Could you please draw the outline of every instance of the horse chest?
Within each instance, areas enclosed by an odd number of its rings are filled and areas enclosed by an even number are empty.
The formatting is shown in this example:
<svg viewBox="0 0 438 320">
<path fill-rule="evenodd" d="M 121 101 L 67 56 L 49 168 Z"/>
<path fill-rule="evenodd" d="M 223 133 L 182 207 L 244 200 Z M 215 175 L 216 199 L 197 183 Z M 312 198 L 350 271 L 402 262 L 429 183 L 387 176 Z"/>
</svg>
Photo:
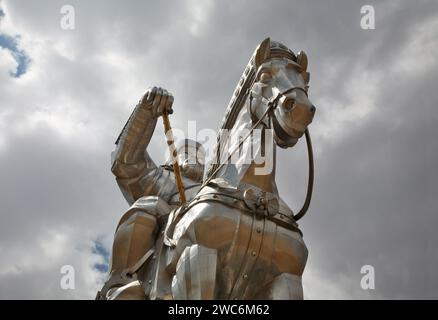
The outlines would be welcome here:
<svg viewBox="0 0 438 320">
<path fill-rule="evenodd" d="M 202 246 L 217 250 L 223 288 L 222 292 L 239 297 L 243 296 L 245 291 L 255 283 L 265 283 L 282 273 L 288 273 L 301 276 L 307 259 L 307 249 L 299 232 L 285 228 L 264 216 L 258 215 L 248 210 L 243 210 L 244 203 L 240 201 L 234 201 L 234 206 L 221 202 L 219 196 L 208 201 L 201 202 L 189 210 L 180 222 L 179 227 L 184 226 L 182 231 L 194 242 Z M 254 291 L 249 289 L 248 293 Z"/>
</svg>

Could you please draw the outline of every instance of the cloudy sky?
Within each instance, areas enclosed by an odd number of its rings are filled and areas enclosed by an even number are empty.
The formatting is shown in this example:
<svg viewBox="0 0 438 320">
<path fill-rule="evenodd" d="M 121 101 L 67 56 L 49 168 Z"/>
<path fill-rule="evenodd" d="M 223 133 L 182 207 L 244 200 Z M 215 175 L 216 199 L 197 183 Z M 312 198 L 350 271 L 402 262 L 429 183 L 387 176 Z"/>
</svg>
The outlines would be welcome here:
<svg viewBox="0 0 438 320">
<path fill-rule="evenodd" d="M 267 36 L 284 43 L 296 52 L 307 51 L 311 75 L 310 96 L 318 110 L 311 127 L 316 159 L 315 193 L 309 213 L 300 223 L 310 254 L 303 280 L 306 299 L 365 299 L 438 298 L 438 238 L 437 171 L 438 159 L 438 3 L 434 1 L 290 1 L 82 1 L 46 0 L 42 1 L 2 0 L 0 7 L 0 299 L 89 299 L 94 297 L 106 271 L 108 255 L 116 223 L 127 206 L 110 171 L 110 155 L 114 141 L 139 98 L 150 85 L 161 85 L 175 95 L 173 126 L 187 131 L 188 121 L 196 121 L 198 129 L 217 128 L 233 90 L 255 47 Z M 304 198 L 307 168 L 305 146 L 302 140 L 295 148 L 279 152 L 277 179 L 281 194 L 293 209 L 299 209 Z M 60 268 L 68 264 L 75 268 L 76 290 L 62 290 Z M 361 30 L 361 7 L 368 4 L 375 7 L 375 30 Z M 363 290 L 360 285 L 362 265 L 372 265 L 375 270 L 375 290 Z M 61 29 L 62 5 L 71 4 L 75 11 L 75 29 Z M 158 131 L 151 144 L 151 152 L 157 163 L 164 161 L 161 127 L 157 126 Z"/>
</svg>

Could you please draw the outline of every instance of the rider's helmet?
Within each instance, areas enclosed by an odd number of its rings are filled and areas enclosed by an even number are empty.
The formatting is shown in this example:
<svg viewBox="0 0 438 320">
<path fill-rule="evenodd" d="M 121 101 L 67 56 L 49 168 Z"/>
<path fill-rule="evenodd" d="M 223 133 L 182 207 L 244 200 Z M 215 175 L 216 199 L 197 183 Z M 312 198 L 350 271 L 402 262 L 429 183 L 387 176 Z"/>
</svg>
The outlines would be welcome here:
<svg viewBox="0 0 438 320">
<path fill-rule="evenodd" d="M 190 139 L 185 139 L 180 141 L 176 144 L 177 158 L 179 164 L 181 169 L 181 173 L 184 177 L 200 182 L 202 181 L 204 173 L 205 157 L 205 150 L 202 145 L 198 142 Z M 172 166 L 172 159 L 170 155 L 166 162 L 166 166 Z"/>
</svg>

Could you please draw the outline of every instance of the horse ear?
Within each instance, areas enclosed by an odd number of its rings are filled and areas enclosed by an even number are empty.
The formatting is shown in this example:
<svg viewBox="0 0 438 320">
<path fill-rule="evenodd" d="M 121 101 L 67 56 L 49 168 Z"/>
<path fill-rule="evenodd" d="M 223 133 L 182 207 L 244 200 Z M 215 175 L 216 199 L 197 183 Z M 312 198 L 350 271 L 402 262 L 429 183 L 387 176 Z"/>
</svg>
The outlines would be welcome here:
<svg viewBox="0 0 438 320">
<path fill-rule="evenodd" d="M 307 85 L 309 83 L 310 79 L 310 73 L 308 72 L 302 72 L 301 74 L 303 78 Z"/>
<path fill-rule="evenodd" d="M 260 44 L 257 48 L 255 54 L 255 61 L 254 59 L 255 64 L 257 67 L 262 64 L 265 60 L 269 58 L 270 54 L 270 38 L 268 37 L 260 43 Z"/>
<path fill-rule="evenodd" d="M 297 62 L 302 68 L 305 73 L 307 70 L 308 64 L 308 60 L 307 55 L 304 51 L 300 51 L 298 54 L 297 58 Z"/>
</svg>

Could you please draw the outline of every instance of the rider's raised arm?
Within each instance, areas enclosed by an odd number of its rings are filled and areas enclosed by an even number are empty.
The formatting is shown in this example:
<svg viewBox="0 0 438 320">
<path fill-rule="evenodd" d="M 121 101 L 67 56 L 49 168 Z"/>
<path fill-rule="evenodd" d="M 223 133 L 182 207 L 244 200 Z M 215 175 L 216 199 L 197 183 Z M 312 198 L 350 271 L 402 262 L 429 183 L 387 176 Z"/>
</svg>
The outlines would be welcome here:
<svg viewBox="0 0 438 320">
<path fill-rule="evenodd" d="M 147 151 L 147 147 L 152 137 L 157 122 L 157 118 L 165 111 L 172 113 L 171 109 L 173 101 L 173 96 L 165 90 L 155 87 L 148 90 L 135 108 L 133 112 L 125 125 L 116 142 L 116 146 L 111 155 L 112 168 L 111 169 L 122 192 L 129 204 L 131 204 L 144 195 L 155 195 L 157 190 L 154 188 L 149 188 L 159 179 L 162 174 L 162 168 L 156 166 Z"/>
</svg>

